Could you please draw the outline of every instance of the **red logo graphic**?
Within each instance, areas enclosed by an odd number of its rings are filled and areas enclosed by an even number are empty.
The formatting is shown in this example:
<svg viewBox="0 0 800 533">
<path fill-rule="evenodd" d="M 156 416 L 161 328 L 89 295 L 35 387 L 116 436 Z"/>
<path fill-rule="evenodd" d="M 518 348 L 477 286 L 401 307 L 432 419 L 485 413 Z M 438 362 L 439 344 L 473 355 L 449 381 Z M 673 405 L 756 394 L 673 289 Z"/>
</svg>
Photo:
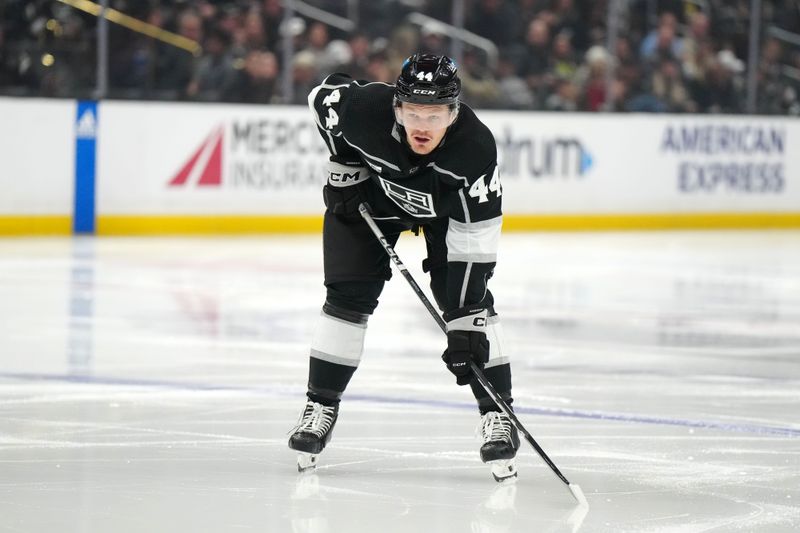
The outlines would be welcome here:
<svg viewBox="0 0 800 533">
<path fill-rule="evenodd" d="M 219 125 L 203 142 L 182 168 L 169 182 L 169 186 L 183 186 L 189 183 L 194 183 L 198 186 L 220 186 L 222 182 L 222 152 L 224 127 Z"/>
</svg>

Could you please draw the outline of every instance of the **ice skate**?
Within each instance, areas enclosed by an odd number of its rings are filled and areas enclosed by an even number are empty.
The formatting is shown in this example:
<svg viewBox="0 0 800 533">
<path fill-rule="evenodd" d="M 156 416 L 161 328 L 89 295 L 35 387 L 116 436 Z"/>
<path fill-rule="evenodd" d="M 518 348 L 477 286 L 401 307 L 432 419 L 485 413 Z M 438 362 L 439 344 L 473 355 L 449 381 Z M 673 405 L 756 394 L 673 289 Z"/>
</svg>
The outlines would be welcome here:
<svg viewBox="0 0 800 533">
<path fill-rule="evenodd" d="M 317 463 L 318 456 L 323 450 L 331 438 L 332 431 L 338 416 L 338 407 L 329 407 L 309 400 L 306 404 L 297 425 L 292 429 L 288 444 L 290 448 L 299 452 L 297 462 L 298 472 L 305 472 L 314 469 Z"/>
<path fill-rule="evenodd" d="M 515 463 L 515 456 L 520 444 L 517 429 L 506 414 L 491 411 L 482 416 L 479 428 L 481 438 L 483 443 L 480 449 L 481 460 L 491 466 L 493 478 L 498 482 L 512 482 L 516 480 L 517 474 Z"/>
</svg>

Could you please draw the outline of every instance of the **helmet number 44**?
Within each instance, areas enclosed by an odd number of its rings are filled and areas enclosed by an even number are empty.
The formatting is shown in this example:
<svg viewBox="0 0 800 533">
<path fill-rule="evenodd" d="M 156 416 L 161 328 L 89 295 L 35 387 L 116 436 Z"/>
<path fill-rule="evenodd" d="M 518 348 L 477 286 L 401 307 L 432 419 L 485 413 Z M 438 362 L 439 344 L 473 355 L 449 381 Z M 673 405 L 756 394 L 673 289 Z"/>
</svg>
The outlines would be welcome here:
<svg viewBox="0 0 800 533">
<path fill-rule="evenodd" d="M 417 79 L 422 81 L 422 80 L 430 82 L 434 81 L 433 80 L 433 73 L 431 72 L 418 72 L 416 76 Z"/>
<path fill-rule="evenodd" d="M 497 168 L 495 171 L 489 183 L 488 188 L 484 179 L 486 175 L 483 175 L 473 183 L 469 190 L 469 197 L 478 198 L 478 203 L 483 203 L 488 201 L 488 194 L 495 191 L 498 197 L 502 196 L 502 187 L 500 183 L 499 174 Z"/>
</svg>

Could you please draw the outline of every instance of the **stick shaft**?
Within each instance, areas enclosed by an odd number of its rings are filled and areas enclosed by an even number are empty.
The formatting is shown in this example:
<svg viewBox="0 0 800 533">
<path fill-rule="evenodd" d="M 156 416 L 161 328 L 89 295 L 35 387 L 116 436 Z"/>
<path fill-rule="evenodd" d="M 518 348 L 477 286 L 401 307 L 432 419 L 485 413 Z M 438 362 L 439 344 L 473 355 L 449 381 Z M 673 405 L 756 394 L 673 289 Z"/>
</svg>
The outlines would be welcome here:
<svg viewBox="0 0 800 533">
<path fill-rule="evenodd" d="M 439 314 L 407 269 L 369 213 L 369 205 L 363 202 L 359 207 L 360 213 L 386 252 L 432 316 L 436 321 L 442 331 L 446 333 L 446 324 L 443 318 Z"/>
<path fill-rule="evenodd" d="M 446 333 L 446 323 L 419 286 L 400 259 L 375 222 L 370 213 L 368 204 L 362 203 L 359 207 L 359 212 L 366 222 L 391 259 L 439 326 L 442 331 Z M 496 391 L 492 385 L 475 363 L 471 361 L 470 366 L 475 377 L 497 405 L 512 421 L 519 431 L 559 479 L 568 486 L 572 486 L 569 482 L 522 424 L 508 405 Z"/>
</svg>

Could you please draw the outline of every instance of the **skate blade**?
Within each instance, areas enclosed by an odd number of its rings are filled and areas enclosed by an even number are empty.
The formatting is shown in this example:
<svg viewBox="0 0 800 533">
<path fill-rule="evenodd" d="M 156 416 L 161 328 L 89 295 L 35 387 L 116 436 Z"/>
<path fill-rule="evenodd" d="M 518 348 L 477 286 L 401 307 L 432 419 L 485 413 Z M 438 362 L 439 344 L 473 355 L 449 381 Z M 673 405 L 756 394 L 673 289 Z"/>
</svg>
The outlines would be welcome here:
<svg viewBox="0 0 800 533">
<path fill-rule="evenodd" d="M 506 460 L 499 460 L 487 462 L 491 467 L 492 474 L 496 482 L 506 484 L 515 483 L 518 475 L 517 472 L 514 459 L 508 459 Z"/>
<path fill-rule="evenodd" d="M 315 470 L 317 463 L 318 458 L 318 454 L 312 454 L 304 452 L 298 452 L 297 463 L 298 472 L 301 473 L 307 472 Z"/>
</svg>

